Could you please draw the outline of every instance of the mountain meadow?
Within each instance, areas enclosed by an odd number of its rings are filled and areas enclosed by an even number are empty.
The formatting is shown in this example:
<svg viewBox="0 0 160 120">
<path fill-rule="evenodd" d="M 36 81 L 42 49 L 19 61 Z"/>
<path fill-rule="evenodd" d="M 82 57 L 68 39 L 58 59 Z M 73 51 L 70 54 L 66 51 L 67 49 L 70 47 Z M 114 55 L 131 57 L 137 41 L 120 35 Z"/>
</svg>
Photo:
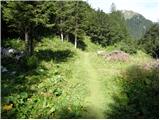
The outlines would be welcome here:
<svg viewBox="0 0 160 120">
<path fill-rule="evenodd" d="M 140 14 L 133 11 L 123 10 L 117 10 L 114 3 L 111 4 L 110 13 L 106 13 L 99 9 L 95 10 L 86 1 L 1 1 L 1 118 L 6 119 L 77 119 L 154 119 L 159 119 L 159 23 L 150 21 Z"/>
</svg>

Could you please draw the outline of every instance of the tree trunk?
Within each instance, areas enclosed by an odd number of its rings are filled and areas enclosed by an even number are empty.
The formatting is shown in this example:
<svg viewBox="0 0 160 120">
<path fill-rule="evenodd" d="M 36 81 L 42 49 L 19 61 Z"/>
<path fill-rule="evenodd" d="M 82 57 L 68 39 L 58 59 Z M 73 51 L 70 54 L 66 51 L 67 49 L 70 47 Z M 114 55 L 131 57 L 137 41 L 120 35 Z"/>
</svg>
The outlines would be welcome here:
<svg viewBox="0 0 160 120">
<path fill-rule="evenodd" d="M 26 51 L 27 55 L 29 53 L 28 46 L 29 48 L 28 44 L 29 40 L 28 39 L 28 31 L 25 31 L 25 43 Z"/>
<path fill-rule="evenodd" d="M 31 56 L 33 52 L 32 42 L 33 44 L 32 39 L 30 39 L 28 43 L 29 45 L 28 44 L 29 48 L 28 46 L 29 54 Z"/>
<path fill-rule="evenodd" d="M 62 43 L 63 41 L 63 30 L 62 25 L 60 28 L 60 33 Z M 60 24 L 61 26 L 63 22 L 61 17 L 60 19 Z"/>
<path fill-rule="evenodd" d="M 32 55 L 33 51 L 32 45 L 32 41 L 29 37 L 29 33 L 26 29 L 25 33 L 25 37 L 26 51 L 27 55 Z"/>
<path fill-rule="evenodd" d="M 75 34 L 75 48 L 77 48 L 77 34 Z"/>
<path fill-rule="evenodd" d="M 63 43 L 63 32 L 61 32 L 61 40 Z"/>
<path fill-rule="evenodd" d="M 69 35 L 67 33 L 66 38 L 68 42 L 69 40 Z"/>
</svg>

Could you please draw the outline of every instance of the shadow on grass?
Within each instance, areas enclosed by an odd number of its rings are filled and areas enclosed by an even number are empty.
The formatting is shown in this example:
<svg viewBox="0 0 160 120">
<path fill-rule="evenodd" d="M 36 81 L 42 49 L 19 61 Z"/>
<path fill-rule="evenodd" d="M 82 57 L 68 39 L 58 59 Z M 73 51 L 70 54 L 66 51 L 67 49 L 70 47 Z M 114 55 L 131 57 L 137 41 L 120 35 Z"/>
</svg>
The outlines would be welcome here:
<svg viewBox="0 0 160 120">
<path fill-rule="evenodd" d="M 15 59 L 11 58 L 5 58 L 1 59 L 2 66 L 6 67 L 7 71 L 6 72 L 2 72 L 1 75 L 1 79 L 2 89 L 1 94 L 2 92 L 2 97 L 5 96 L 15 93 L 23 92 L 24 90 L 26 91 L 30 91 L 28 85 L 35 84 L 37 84 L 33 82 L 35 81 L 29 82 L 27 80 L 27 75 L 28 77 L 30 76 L 34 73 L 32 71 L 35 69 L 31 69 L 29 70 L 24 67 L 25 65 L 24 66 L 21 62 L 17 62 Z M 38 78 L 37 81 L 38 83 Z"/>
<path fill-rule="evenodd" d="M 24 106 L 25 108 L 25 103 L 27 99 L 28 98 L 29 98 L 35 93 L 37 93 L 38 92 L 32 89 L 31 90 L 31 86 L 40 82 L 40 77 L 36 76 L 35 77 L 35 72 L 33 69 L 29 70 L 25 70 L 25 67 L 21 66 L 20 62 L 16 62 L 15 60 L 11 58 L 6 58 L 8 59 L 2 59 L 2 65 L 6 67 L 8 71 L 6 72 L 1 73 L 1 100 L 2 104 L 1 117 L 6 119 L 11 118 L 16 118 L 17 112 L 16 110 L 19 109 L 20 106 Z M 10 109 L 11 109 L 13 110 L 9 110 L 9 107 L 9 106 L 13 105 Z M 29 78 L 32 78 L 34 75 L 34 79 L 30 80 Z M 11 108 L 15 108 L 13 109 Z M 5 106 L 7 107 L 4 107 Z"/>
<path fill-rule="evenodd" d="M 87 46 L 84 41 L 80 41 L 79 39 L 77 46 L 77 48 L 78 48 L 84 51 L 84 49 L 85 51 Z"/>
<path fill-rule="evenodd" d="M 36 118 L 41 119 L 95 119 L 100 118 L 96 115 L 98 114 L 94 111 L 96 111 L 96 107 L 95 109 L 94 107 L 90 108 L 79 105 L 69 104 L 71 105 L 60 107 L 62 108 L 57 109 L 54 113 L 47 115 L 40 115 Z"/>
<path fill-rule="evenodd" d="M 45 50 L 41 50 L 36 53 L 36 55 L 39 60 L 43 60 L 48 61 L 52 60 L 57 63 L 64 62 L 66 62 L 69 58 L 73 57 L 74 53 L 74 52 L 71 51 L 67 49 L 68 50 L 62 50 L 54 51 L 47 49 Z"/>
<path fill-rule="evenodd" d="M 30 87 L 37 84 L 41 82 L 41 81 L 47 74 L 47 72 L 44 67 L 40 65 L 40 61 L 43 60 L 48 61 L 52 60 L 57 63 L 64 62 L 66 62 L 69 58 L 73 57 L 73 55 L 74 53 L 69 50 L 54 51 L 54 52 L 50 50 L 41 50 L 35 55 L 30 57 L 26 57 L 22 58 L 22 60 L 17 62 L 16 59 L 12 58 L 6 58 L 2 59 L 2 65 L 7 68 L 8 71 L 1 74 L 1 85 L 2 105 L 2 110 L 1 112 L 2 118 L 17 118 L 17 114 L 20 114 L 20 112 L 24 112 L 19 110 L 22 109 L 22 105 L 25 109 L 25 106 L 28 104 L 26 103 L 27 99 L 31 97 L 38 92 L 35 88 L 35 90 Z M 9 110 L 7 110 L 12 103 L 13 105 L 12 107 L 15 109 Z M 38 70 L 43 69 L 43 72 L 42 72 Z M 8 106 L 8 108 L 7 108 L 3 106 Z"/>
<path fill-rule="evenodd" d="M 56 119 L 54 118 L 58 119 L 56 118 L 61 119 L 69 119 L 70 118 L 71 119 L 82 118 L 82 116 L 81 111 L 82 113 L 81 108 L 80 106 L 71 106 L 74 107 L 71 111 L 71 107 L 70 109 L 69 106 L 65 106 L 61 109 L 59 109 L 54 113 L 47 115 L 40 115 L 36 118 L 39 119 Z"/>
<path fill-rule="evenodd" d="M 77 48 L 78 48 L 84 51 L 85 50 L 86 50 L 87 45 L 83 40 L 85 39 L 81 36 L 79 36 L 77 40 Z M 73 34 L 70 34 L 69 37 L 69 42 L 71 42 L 74 46 L 75 42 L 75 38 Z"/>
<path fill-rule="evenodd" d="M 147 69 L 149 70 L 142 68 L 144 67 L 137 66 L 133 66 L 129 68 L 128 68 L 125 73 L 123 73 L 120 84 L 122 85 L 123 90 L 121 95 L 113 95 L 113 97 L 114 103 L 110 104 L 110 106 L 109 106 L 111 110 L 110 112 L 106 111 L 106 115 L 108 118 L 112 118 L 117 119 L 115 118 L 124 119 L 128 118 L 127 119 L 132 118 L 136 119 L 137 118 L 141 119 L 148 118 L 159 118 L 159 73 L 157 68 Z"/>
</svg>

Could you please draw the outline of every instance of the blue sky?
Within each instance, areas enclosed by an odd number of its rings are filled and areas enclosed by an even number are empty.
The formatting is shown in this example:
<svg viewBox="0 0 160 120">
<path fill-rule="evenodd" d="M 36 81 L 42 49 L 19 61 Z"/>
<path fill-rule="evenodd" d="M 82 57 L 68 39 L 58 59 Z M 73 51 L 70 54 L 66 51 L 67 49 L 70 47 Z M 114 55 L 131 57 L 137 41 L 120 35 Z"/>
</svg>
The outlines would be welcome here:
<svg viewBox="0 0 160 120">
<path fill-rule="evenodd" d="M 101 9 L 105 12 L 107 13 L 110 12 L 110 7 L 112 3 L 112 2 L 116 4 L 116 8 L 119 10 L 131 10 L 137 12 L 141 14 L 148 19 L 153 20 L 151 21 L 157 22 L 159 17 L 159 13 L 158 12 L 160 11 L 159 8 L 158 0 L 86 0 L 91 6 L 91 7 L 96 9 L 100 8 Z"/>
</svg>

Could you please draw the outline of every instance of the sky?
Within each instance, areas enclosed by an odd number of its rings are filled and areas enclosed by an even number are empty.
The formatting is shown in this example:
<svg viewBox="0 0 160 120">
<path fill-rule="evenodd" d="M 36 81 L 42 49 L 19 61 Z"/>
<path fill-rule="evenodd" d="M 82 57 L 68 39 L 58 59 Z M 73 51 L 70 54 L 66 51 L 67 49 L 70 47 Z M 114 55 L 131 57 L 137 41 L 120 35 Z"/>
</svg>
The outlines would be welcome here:
<svg viewBox="0 0 160 120">
<path fill-rule="evenodd" d="M 158 0 L 86 0 L 91 6 L 92 8 L 97 9 L 99 8 L 105 12 L 108 13 L 110 12 L 110 7 L 112 3 L 115 3 L 117 11 L 118 10 L 131 10 L 133 11 L 141 14 L 146 18 L 154 22 L 158 22 L 159 18 L 159 14 L 158 11 L 160 11 L 159 8 L 159 4 Z"/>
</svg>

